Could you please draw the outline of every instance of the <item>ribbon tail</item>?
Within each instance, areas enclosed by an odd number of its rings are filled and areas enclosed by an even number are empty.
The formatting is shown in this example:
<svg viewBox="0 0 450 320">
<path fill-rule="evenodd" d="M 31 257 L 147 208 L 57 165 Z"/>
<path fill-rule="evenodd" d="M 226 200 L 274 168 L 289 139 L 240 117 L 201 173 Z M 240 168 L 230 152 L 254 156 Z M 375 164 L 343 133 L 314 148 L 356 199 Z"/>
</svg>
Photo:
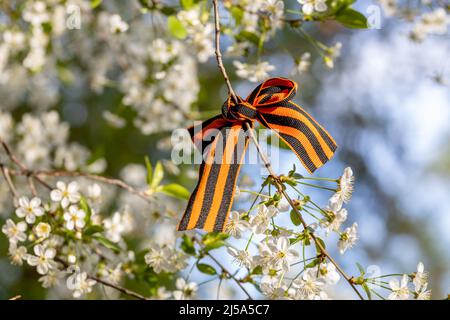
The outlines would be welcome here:
<svg viewBox="0 0 450 320">
<path fill-rule="evenodd" d="M 326 130 L 303 109 L 291 101 L 275 107 L 260 109 L 260 119 L 262 124 L 275 131 L 280 138 L 293 150 L 309 173 L 312 173 L 332 158 L 337 148 L 336 142 Z"/>
<path fill-rule="evenodd" d="M 178 230 L 202 229 L 209 232 L 213 231 L 218 232 L 222 232 L 226 225 L 234 196 L 235 186 L 248 144 L 248 139 L 243 128 L 243 122 L 236 122 L 222 128 L 213 141 L 206 157 L 201 164 L 199 174 L 199 181 L 190 198 L 187 207 L 181 220 L 178 226 Z"/>
</svg>

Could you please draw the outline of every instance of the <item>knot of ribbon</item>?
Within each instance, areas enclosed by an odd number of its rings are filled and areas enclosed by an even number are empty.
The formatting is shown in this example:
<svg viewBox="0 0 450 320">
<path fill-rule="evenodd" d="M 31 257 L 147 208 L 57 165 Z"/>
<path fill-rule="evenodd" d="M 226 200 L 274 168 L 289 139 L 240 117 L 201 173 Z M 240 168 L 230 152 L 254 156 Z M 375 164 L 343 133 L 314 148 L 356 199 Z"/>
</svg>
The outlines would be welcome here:
<svg viewBox="0 0 450 320">
<path fill-rule="evenodd" d="M 183 216 L 178 226 L 178 230 L 200 229 L 219 232 L 225 229 L 233 200 L 236 183 L 248 143 L 246 121 L 252 129 L 255 121 L 272 130 L 293 150 L 309 173 L 313 172 L 331 159 L 337 147 L 335 142 L 325 129 L 304 110 L 292 101 L 297 89 L 297 84 L 293 81 L 283 78 L 273 78 L 267 80 L 255 88 L 245 100 L 240 97 L 235 101 L 229 97 L 222 106 L 222 114 L 218 115 L 188 129 L 193 142 L 200 151 L 205 153 L 199 172 L 199 181 L 190 198 Z"/>
</svg>

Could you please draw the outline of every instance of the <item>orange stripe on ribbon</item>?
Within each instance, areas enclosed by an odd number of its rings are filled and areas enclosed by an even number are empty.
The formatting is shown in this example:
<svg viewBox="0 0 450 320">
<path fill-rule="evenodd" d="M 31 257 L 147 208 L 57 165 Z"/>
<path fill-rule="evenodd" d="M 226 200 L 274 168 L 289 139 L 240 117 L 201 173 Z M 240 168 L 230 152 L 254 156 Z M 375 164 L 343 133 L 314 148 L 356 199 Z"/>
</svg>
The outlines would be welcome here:
<svg viewBox="0 0 450 320">
<path fill-rule="evenodd" d="M 249 122 L 252 128 L 256 119 L 264 126 L 274 130 L 285 143 L 293 150 L 307 170 L 311 173 L 331 159 L 337 147 L 335 142 L 325 129 L 321 126 L 305 111 L 291 100 L 295 96 L 297 84 L 289 79 L 281 78 L 271 78 L 259 85 L 245 100 L 239 97 L 236 103 L 229 97 L 223 106 L 221 115 L 212 118 L 189 128 L 192 140 L 202 153 L 208 148 L 206 159 L 201 163 L 199 181 L 190 198 L 184 214 L 178 226 L 178 230 L 200 229 L 220 232 L 224 230 L 233 200 L 235 186 L 248 144 L 245 122 Z M 212 130 L 218 132 L 212 141 Z"/>
</svg>

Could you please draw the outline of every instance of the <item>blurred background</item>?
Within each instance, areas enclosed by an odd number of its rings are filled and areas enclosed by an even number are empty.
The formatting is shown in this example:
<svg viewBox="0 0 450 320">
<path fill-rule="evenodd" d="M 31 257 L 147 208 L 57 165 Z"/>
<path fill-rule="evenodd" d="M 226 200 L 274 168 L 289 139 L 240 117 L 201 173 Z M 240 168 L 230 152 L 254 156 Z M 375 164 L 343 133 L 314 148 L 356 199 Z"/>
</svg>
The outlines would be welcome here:
<svg viewBox="0 0 450 320">
<path fill-rule="evenodd" d="M 290 77 L 300 85 L 296 101 L 314 116 L 333 135 L 339 146 L 336 156 L 331 162 L 317 172 L 317 176 L 338 177 L 346 166 L 351 166 L 356 177 L 355 192 L 348 206 L 349 220 L 358 222 L 360 238 L 357 246 L 348 251 L 343 260 L 335 249 L 331 252 L 349 273 L 358 273 L 355 262 L 379 268 L 381 273 L 413 272 L 421 260 L 430 274 L 430 283 L 434 298 L 444 298 L 450 291 L 450 211 L 449 207 L 450 193 L 450 43 L 448 34 L 428 37 L 420 43 L 412 41 L 407 35 L 412 25 L 403 19 L 389 18 L 382 14 L 380 29 L 350 30 L 333 23 L 318 24 L 307 31 L 326 44 L 342 43 L 341 55 L 331 70 L 326 68 L 310 43 L 289 27 L 279 32 L 267 45 L 263 57 L 277 68 L 270 75 Z M 106 159 L 107 166 L 102 174 L 114 177 L 123 177 L 123 168 L 132 164 L 137 178 L 145 181 L 144 156 L 148 154 L 153 162 L 159 159 L 170 159 L 170 148 L 161 148 L 170 136 L 171 129 L 147 134 L 134 125 L 135 112 L 123 105 L 123 94 L 111 86 L 98 93 L 87 86 L 80 80 L 65 82 L 58 79 L 46 78 L 56 84 L 38 87 L 39 95 L 49 96 L 58 90 L 58 97 L 49 108 L 39 108 L 23 102 L 11 107 L 0 104 L 0 110 L 11 114 L 17 122 L 25 112 L 39 113 L 45 110 L 56 110 L 63 121 L 70 124 L 69 141 L 79 143 L 92 151 L 89 157 L 91 163 L 100 158 Z M 7 242 L 3 234 L 0 238 L 0 298 L 6 298 L 26 289 L 28 298 L 52 298 L 40 286 L 31 270 L 10 265 L 7 255 Z M 198 100 L 192 108 L 201 111 L 202 118 L 218 113 L 227 91 L 216 67 L 214 57 L 210 57 L 206 62 L 196 66 L 199 82 Z M 178 182 L 191 190 L 196 180 L 191 177 L 193 167 L 183 166 L 176 168 L 167 163 L 167 167 L 174 170 L 166 178 Z M 238 93 L 244 97 L 255 85 L 238 78 L 233 71 L 232 59 L 225 57 L 225 62 Z M 307 51 L 312 53 L 310 73 L 292 75 L 295 65 L 293 58 Z M 292 152 L 283 151 L 283 160 L 275 168 L 277 172 L 288 172 L 293 163 L 307 174 Z M 259 182 L 260 167 L 249 165 L 244 167 L 242 177 L 247 176 Z M 210 299 L 218 283 L 212 283 L 204 286 L 199 296 Z M 105 116 L 105 112 L 119 115 L 126 123 L 122 126 L 111 125 L 111 119 Z M 347 299 L 351 293 L 343 283 L 335 296 Z M 365 1 L 356 6 L 363 14 L 376 1 Z M 77 69 L 76 79 L 87 77 L 87 69 L 80 63 Z M 5 204 L 0 215 L 3 222 L 10 213 L 11 207 Z M 323 194 L 310 191 L 322 205 L 328 200 Z M 112 10 L 123 9 L 122 14 L 127 17 L 127 9 L 116 4 L 110 6 Z M 230 296 L 239 298 L 243 297 L 230 286 Z M 231 43 L 226 36 L 223 40 L 224 51 Z M 202 281 L 202 275 L 193 273 L 193 280 Z M 183 204 L 178 204 L 175 209 L 180 217 Z M 238 202 L 235 207 L 246 208 L 246 202 Z M 9 94 L 0 88 L 2 99 Z M 1 179 L 3 196 L 7 192 Z M 147 37 L 155 37 L 150 28 Z M 0 22 L 7 17 L 1 12 Z M 148 211 L 141 214 L 145 220 Z M 223 262 L 232 268 L 231 263 Z"/>
</svg>

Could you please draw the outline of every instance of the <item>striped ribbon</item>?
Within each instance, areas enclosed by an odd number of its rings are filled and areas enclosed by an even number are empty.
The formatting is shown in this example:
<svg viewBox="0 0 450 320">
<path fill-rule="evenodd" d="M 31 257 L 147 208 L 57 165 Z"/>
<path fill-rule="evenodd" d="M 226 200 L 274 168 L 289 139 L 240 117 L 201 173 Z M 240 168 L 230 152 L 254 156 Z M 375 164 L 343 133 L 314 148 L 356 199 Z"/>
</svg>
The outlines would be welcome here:
<svg viewBox="0 0 450 320">
<path fill-rule="evenodd" d="M 279 136 L 297 155 L 307 170 L 311 173 L 331 159 L 337 147 L 336 143 L 323 127 L 316 122 L 309 114 L 291 100 L 296 93 L 297 85 L 294 81 L 282 78 L 272 78 L 262 83 L 244 100 L 238 96 L 237 104 L 229 97 L 222 107 L 222 114 L 205 121 L 188 129 L 194 144 L 204 155 L 199 174 L 199 181 L 190 198 L 185 212 L 178 226 L 178 230 L 201 229 L 208 231 L 222 231 L 226 225 L 231 205 L 233 201 L 235 185 L 248 143 L 245 122 L 249 122 L 252 128 L 256 119 L 264 126 L 275 131 Z"/>
</svg>

